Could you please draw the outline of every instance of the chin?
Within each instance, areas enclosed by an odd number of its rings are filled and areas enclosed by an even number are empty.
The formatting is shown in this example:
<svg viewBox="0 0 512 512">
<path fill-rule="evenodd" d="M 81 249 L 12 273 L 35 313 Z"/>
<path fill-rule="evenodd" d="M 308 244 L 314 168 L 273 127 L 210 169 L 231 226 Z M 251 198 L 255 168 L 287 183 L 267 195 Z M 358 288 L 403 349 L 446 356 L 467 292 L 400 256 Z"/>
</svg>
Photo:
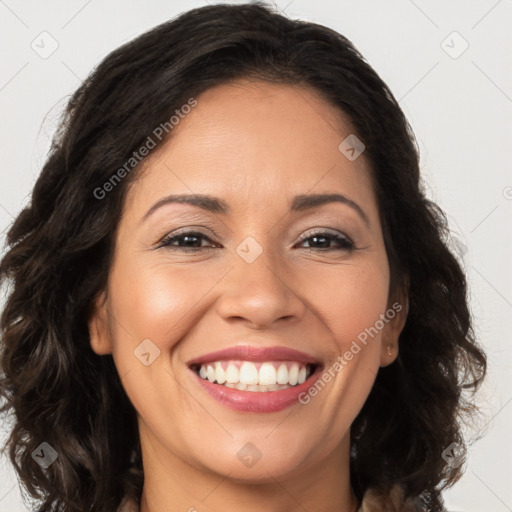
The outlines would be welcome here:
<svg viewBox="0 0 512 512">
<path fill-rule="evenodd" d="M 261 440 L 249 441 L 247 437 L 242 441 L 230 440 L 222 445 L 218 445 L 214 448 L 202 448 L 194 450 L 198 459 L 199 464 L 209 471 L 217 473 L 227 477 L 231 480 L 237 480 L 249 483 L 258 483 L 275 482 L 275 478 L 280 479 L 289 477 L 307 462 L 308 457 L 308 449 L 303 443 L 291 442 L 289 436 L 277 436 L 271 441 L 262 436 Z M 205 452 L 209 454 L 208 459 L 204 457 Z M 296 450 L 298 446 L 302 447 L 301 451 Z M 265 435 L 269 435 L 270 431 L 267 431 Z"/>
</svg>

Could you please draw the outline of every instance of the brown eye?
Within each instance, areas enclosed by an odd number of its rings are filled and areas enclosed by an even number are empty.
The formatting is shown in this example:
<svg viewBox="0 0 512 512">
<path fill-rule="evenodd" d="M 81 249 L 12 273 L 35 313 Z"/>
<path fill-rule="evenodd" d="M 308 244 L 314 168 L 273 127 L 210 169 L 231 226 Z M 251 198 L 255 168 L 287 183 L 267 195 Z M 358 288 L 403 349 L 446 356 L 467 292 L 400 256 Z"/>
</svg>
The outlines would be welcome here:
<svg viewBox="0 0 512 512">
<path fill-rule="evenodd" d="M 316 248 L 321 251 L 340 250 L 351 250 L 355 249 L 354 243 L 347 237 L 327 232 L 316 232 L 302 239 L 302 242 L 308 241 L 311 246 L 307 248 Z M 329 246 L 333 241 L 336 243 L 338 247 L 333 247 Z"/>
<path fill-rule="evenodd" d="M 182 250 L 186 252 L 194 252 L 203 249 L 210 249 L 213 247 L 207 247 L 200 245 L 204 240 L 209 241 L 213 243 L 204 233 L 196 231 L 185 231 L 180 233 L 165 237 L 161 242 L 160 247 L 166 247 L 172 249 Z M 178 245 L 174 245 L 177 241 Z"/>
</svg>

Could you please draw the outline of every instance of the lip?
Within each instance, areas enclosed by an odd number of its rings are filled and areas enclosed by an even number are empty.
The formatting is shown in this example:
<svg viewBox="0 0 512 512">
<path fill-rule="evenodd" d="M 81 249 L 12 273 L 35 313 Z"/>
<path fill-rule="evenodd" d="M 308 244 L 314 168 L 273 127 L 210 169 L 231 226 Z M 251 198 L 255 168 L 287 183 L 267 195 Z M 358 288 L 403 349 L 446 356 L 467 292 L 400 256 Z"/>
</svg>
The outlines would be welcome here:
<svg viewBox="0 0 512 512">
<path fill-rule="evenodd" d="M 203 379 L 193 370 L 189 368 L 193 378 L 197 379 L 200 386 L 212 398 L 224 405 L 232 409 L 240 412 L 267 413 L 277 412 L 299 403 L 299 395 L 307 391 L 319 377 L 322 371 L 322 365 L 317 365 L 313 373 L 303 383 L 283 390 L 262 392 L 243 391 L 212 383 L 210 381 Z"/>
<path fill-rule="evenodd" d="M 309 354 L 297 350 L 282 346 L 265 347 L 245 345 L 240 345 L 203 355 L 188 362 L 188 366 L 197 365 L 218 361 L 229 360 L 240 360 L 256 362 L 273 361 L 295 361 L 304 364 L 320 365 L 320 362 Z"/>
</svg>

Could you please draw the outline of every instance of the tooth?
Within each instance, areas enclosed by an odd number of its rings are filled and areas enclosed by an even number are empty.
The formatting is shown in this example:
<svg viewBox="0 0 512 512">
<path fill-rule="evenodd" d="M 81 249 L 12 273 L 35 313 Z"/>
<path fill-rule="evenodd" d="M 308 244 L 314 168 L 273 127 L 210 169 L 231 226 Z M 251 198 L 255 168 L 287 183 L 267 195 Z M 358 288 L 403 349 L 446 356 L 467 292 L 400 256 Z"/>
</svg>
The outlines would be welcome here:
<svg viewBox="0 0 512 512">
<path fill-rule="evenodd" d="M 237 367 L 233 364 L 230 363 L 227 368 L 225 375 L 226 381 L 229 383 L 238 383 L 239 381 L 239 371 Z"/>
<path fill-rule="evenodd" d="M 240 368 L 239 377 L 239 382 L 245 384 L 250 385 L 254 385 L 258 384 L 258 371 L 255 365 L 251 362 L 244 362 Z"/>
<path fill-rule="evenodd" d="M 288 370 L 285 364 L 281 364 L 278 369 L 277 372 L 277 384 L 288 384 Z"/>
<path fill-rule="evenodd" d="M 220 363 L 221 362 L 217 362 L 215 365 L 215 372 L 216 380 L 218 384 L 222 384 L 226 381 L 225 372 Z"/>
<path fill-rule="evenodd" d="M 289 369 L 285 363 L 280 363 L 277 369 L 272 362 L 265 362 L 261 364 L 259 371 L 254 363 L 247 361 L 243 362 L 239 370 L 233 362 L 229 363 L 227 369 L 224 370 L 220 361 L 211 364 L 201 365 L 199 369 L 199 376 L 213 383 L 214 382 L 228 387 L 256 392 L 274 391 L 287 388 L 305 382 L 312 372 L 312 368 L 308 365 L 303 365 L 296 363 L 292 363 Z"/>
<path fill-rule="evenodd" d="M 289 371 L 289 384 L 293 386 L 297 384 L 298 380 L 299 372 L 299 367 L 298 363 L 293 363 Z"/>
<path fill-rule="evenodd" d="M 208 365 L 207 368 L 207 377 L 209 381 L 213 383 L 215 380 L 215 372 L 214 368 L 210 365 Z"/>
<path fill-rule="evenodd" d="M 276 384 L 276 370 L 271 363 L 263 363 L 260 368 L 259 373 L 259 385 L 267 385 Z"/>
</svg>

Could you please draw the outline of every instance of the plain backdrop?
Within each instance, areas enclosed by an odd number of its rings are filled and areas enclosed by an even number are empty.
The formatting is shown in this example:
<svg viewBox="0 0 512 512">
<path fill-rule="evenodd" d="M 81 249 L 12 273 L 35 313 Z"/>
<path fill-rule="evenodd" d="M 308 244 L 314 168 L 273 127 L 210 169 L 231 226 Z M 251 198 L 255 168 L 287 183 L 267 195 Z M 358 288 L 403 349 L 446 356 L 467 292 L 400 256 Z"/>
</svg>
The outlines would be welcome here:
<svg viewBox="0 0 512 512">
<path fill-rule="evenodd" d="M 429 197 L 437 202 L 447 214 L 455 238 L 454 245 L 467 272 L 477 335 L 489 356 L 489 376 L 479 398 L 485 417 L 486 436 L 470 447 L 464 477 L 445 494 L 448 510 L 470 512 L 504 512 L 512 510 L 512 443 L 510 439 L 512 412 L 512 353 L 511 342 L 512 322 L 512 229 L 512 0 L 439 1 L 428 0 L 344 0 L 276 0 L 278 8 L 290 17 L 305 19 L 329 26 L 348 37 L 390 87 L 414 129 L 421 152 L 421 166 Z M 6 230 L 25 203 L 43 164 L 58 117 L 68 97 L 99 62 L 113 49 L 160 23 L 184 11 L 208 3 L 203 1 L 67 0 L 0 0 L 0 227 L 3 251 Z M 26 512 L 16 477 L 6 459 L 0 459 L 0 512 Z M 0 425 L 0 443 L 4 440 L 9 425 Z"/>
</svg>

